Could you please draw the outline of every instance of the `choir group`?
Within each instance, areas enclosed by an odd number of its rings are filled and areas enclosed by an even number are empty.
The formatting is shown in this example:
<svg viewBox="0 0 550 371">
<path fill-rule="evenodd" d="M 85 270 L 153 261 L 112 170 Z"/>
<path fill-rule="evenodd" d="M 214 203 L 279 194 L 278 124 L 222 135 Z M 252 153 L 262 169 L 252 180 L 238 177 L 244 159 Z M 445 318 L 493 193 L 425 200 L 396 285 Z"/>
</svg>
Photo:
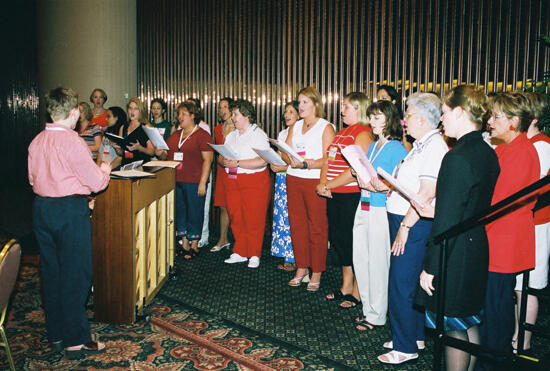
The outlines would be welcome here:
<svg viewBox="0 0 550 371">
<path fill-rule="evenodd" d="M 424 348 L 424 327 L 434 328 L 440 248 L 432 237 L 475 215 L 550 173 L 550 140 L 542 131 L 550 102 L 543 94 L 516 91 L 486 95 L 480 88 L 464 85 L 455 87 L 443 99 L 428 91 L 407 96 L 404 114 L 398 92 L 391 86 L 379 86 L 375 103 L 362 92 L 350 92 L 341 103 L 342 131 L 326 120 L 321 94 L 312 86 L 301 89 L 296 98 L 284 106 L 284 128 L 276 138 L 282 162 L 267 162 L 258 152 L 271 149 L 270 140 L 257 121 L 255 106 L 245 99 L 222 98 L 219 103 L 219 120 L 212 137 L 198 100 L 187 100 L 176 106 L 177 123 L 166 121 L 167 103 L 160 97 L 150 102 L 151 117 L 140 98 L 131 98 L 126 108 L 104 106 L 108 96 L 101 88 L 93 91 L 88 102 L 76 103 L 76 94 L 69 89 L 53 89 L 46 99 L 52 122 L 29 146 L 29 178 L 37 197 L 35 205 L 35 228 L 43 256 L 50 262 L 56 253 L 73 260 L 65 255 L 72 240 L 61 243 L 67 247 L 54 252 L 55 234 L 63 232 L 40 212 L 65 209 L 84 199 L 78 197 L 105 188 L 110 170 L 137 160 L 161 159 L 180 162 L 176 169 L 176 233 L 184 259 L 192 259 L 207 242 L 211 191 L 214 207 L 220 208 L 220 237 L 210 249 L 211 253 L 232 248 L 226 264 L 247 263 L 249 268 L 259 268 L 268 209 L 273 194 L 272 255 L 283 259 L 277 268 L 296 272 L 287 285 L 315 292 L 320 288 L 329 246 L 337 255 L 342 272 L 342 284 L 324 297 L 345 309 L 361 305 L 362 311 L 352 324 L 359 331 L 369 331 L 390 321 L 393 337 L 382 345 L 389 350 L 377 358 L 382 363 L 398 364 L 416 359 Z M 476 226 L 449 240 L 444 329 L 450 336 L 507 352 L 517 348 L 517 315 L 514 297 L 521 297 L 521 272 L 532 269 L 529 286 L 540 289 L 547 285 L 550 236 L 550 211 L 548 207 L 532 213 L 537 197 L 532 197 L 511 208 L 486 226 Z M 64 300 L 50 290 L 60 287 L 58 267 L 50 267 L 44 274 L 44 298 L 50 343 L 63 345 L 69 355 L 104 350 L 104 344 L 91 341 L 86 318 L 59 319 Z M 400 186 L 413 192 L 406 195 L 379 176 L 361 177 L 361 170 L 351 166 L 346 155 L 350 149 L 360 150 L 367 163 L 390 174 Z M 446 367 L 455 370 L 491 369 L 491 365 L 455 348 L 446 348 Z M 169 149 L 155 148 L 147 136 L 138 136 L 124 147 L 116 144 L 105 133 L 127 137 L 140 126 L 156 127 Z M 76 283 L 68 306 L 76 313 L 89 277 L 81 272 L 74 272 Z M 54 187 L 44 168 L 66 173 L 65 180 L 75 173 L 71 189 L 64 192 Z M 87 145 L 87 160 L 79 156 L 62 160 L 70 148 L 82 155 L 82 140 L 76 142 L 70 130 L 74 129 Z M 538 304 L 536 297 L 528 298 L 527 322 L 536 322 Z M 54 146 L 64 153 L 39 158 L 36 152 Z M 53 323 L 79 328 L 78 334 L 66 334 Z M 222 145 L 232 156 L 214 153 L 212 144 Z M 524 348 L 530 349 L 530 333 L 526 333 Z M 77 240 L 90 233 L 79 228 Z M 233 245 L 228 238 L 229 225 L 234 237 Z M 60 165 L 55 161 L 70 161 L 70 165 Z M 270 171 L 275 174 L 274 191 Z"/>
</svg>

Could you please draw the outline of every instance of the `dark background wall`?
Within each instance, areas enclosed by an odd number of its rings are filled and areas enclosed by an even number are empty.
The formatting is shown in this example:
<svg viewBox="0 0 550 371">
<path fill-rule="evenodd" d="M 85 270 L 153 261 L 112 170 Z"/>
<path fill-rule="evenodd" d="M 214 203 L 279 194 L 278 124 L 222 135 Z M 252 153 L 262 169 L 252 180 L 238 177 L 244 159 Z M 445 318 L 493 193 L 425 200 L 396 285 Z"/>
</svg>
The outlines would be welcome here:
<svg viewBox="0 0 550 371">
<path fill-rule="evenodd" d="M 537 78 L 550 63 L 549 55 L 536 41 L 538 34 L 550 32 L 550 3 L 545 0 L 287 0 L 184 1 L 175 0 L 138 0 L 138 93 L 147 100 L 161 95 L 173 106 L 190 95 L 202 99 L 208 123 L 215 123 L 218 98 L 225 96 L 249 98 L 258 108 L 258 117 L 271 137 L 279 131 L 282 105 L 296 96 L 298 89 L 314 84 L 321 92 L 327 104 L 328 118 L 339 126 L 339 105 L 344 94 L 359 90 L 375 96 L 378 84 L 387 83 L 397 86 L 405 97 L 410 91 L 431 90 L 445 93 L 452 86 L 461 83 L 482 84 L 488 92 L 524 86 L 528 78 Z"/>
</svg>

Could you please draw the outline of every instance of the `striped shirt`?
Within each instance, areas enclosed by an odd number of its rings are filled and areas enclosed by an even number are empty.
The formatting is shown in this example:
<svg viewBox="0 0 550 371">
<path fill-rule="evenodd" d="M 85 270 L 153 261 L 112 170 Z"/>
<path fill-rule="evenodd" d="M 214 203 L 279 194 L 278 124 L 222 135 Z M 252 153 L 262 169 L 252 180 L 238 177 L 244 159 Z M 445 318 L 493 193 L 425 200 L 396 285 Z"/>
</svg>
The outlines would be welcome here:
<svg viewBox="0 0 550 371">
<path fill-rule="evenodd" d="M 84 139 L 85 143 L 90 147 L 95 145 L 95 137 L 100 136 L 101 136 L 101 129 L 99 125 L 97 124 L 90 123 L 87 128 L 83 132 L 79 134 L 82 139 Z M 97 158 L 98 152 L 98 150 L 94 150 L 96 151 L 92 151 L 92 155 L 94 162 Z"/>
<path fill-rule="evenodd" d="M 339 131 L 332 142 L 327 149 L 328 164 L 327 175 L 327 182 L 335 178 L 349 168 L 349 165 L 342 155 L 341 150 L 347 146 L 355 143 L 357 136 L 363 132 L 367 132 L 371 130 L 369 126 L 365 126 L 360 124 L 356 124 L 347 127 Z M 356 181 L 355 181 L 342 186 L 330 190 L 335 193 L 350 193 L 361 192 Z"/>
</svg>

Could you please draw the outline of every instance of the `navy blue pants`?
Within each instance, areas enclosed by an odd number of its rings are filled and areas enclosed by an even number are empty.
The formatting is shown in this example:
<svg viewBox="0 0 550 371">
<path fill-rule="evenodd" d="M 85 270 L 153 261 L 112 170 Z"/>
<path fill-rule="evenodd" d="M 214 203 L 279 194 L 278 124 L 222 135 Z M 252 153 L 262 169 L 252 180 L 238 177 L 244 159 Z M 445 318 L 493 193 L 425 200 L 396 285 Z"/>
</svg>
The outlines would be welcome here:
<svg viewBox="0 0 550 371">
<path fill-rule="evenodd" d="M 422 267 L 422 263 L 425 255 L 427 238 L 433 222 L 421 219 L 410 229 L 403 255 L 397 256 L 391 255 L 389 278 L 388 303 L 389 307 L 389 315 L 392 332 L 393 349 L 405 353 L 416 353 L 418 350 L 416 341 L 424 341 L 424 312 L 413 307 L 415 293 Z M 404 216 L 388 213 L 390 236 L 391 245 L 395 240 L 398 230 Z"/>
<path fill-rule="evenodd" d="M 33 212 L 34 231 L 39 245 L 44 308 L 46 317 L 46 325 L 49 342 L 63 341 L 63 346 L 68 347 L 84 344 L 90 341 L 90 328 L 85 308 L 85 304 L 92 282 L 92 254 L 91 229 L 87 197 L 70 197 L 50 198 L 37 196 L 34 201 Z"/>
<path fill-rule="evenodd" d="M 177 236 L 186 237 L 189 241 L 200 240 L 202 232 L 204 217 L 204 212 L 205 196 L 198 196 L 198 184 L 190 183 L 177 182 L 176 185 L 175 201 L 176 205 L 176 226 Z"/>
<path fill-rule="evenodd" d="M 481 344 L 490 348 L 503 351 L 510 351 L 514 331 L 515 319 L 514 289 L 516 280 L 516 273 L 499 273 L 489 272 L 488 276 L 484 309 L 483 321 L 480 327 Z M 490 370 L 494 368 L 488 361 L 478 360 L 475 370 Z"/>
</svg>

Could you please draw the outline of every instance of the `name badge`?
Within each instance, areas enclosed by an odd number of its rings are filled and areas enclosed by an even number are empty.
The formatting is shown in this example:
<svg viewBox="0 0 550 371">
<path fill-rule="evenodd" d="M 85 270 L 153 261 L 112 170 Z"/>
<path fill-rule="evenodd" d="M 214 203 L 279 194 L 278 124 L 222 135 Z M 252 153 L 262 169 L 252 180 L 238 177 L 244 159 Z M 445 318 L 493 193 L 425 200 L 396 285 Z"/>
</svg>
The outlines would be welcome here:
<svg viewBox="0 0 550 371">
<path fill-rule="evenodd" d="M 369 211 L 370 209 L 370 192 L 366 190 L 361 190 L 360 204 L 362 212 L 363 211 Z"/>
<path fill-rule="evenodd" d="M 330 161 L 334 161 L 338 150 L 336 146 L 331 146 L 329 150 L 328 159 Z"/>
<path fill-rule="evenodd" d="M 306 149 L 304 144 L 302 143 L 297 143 L 296 146 L 297 151 L 296 151 L 298 155 L 304 159 L 306 158 Z"/>
<path fill-rule="evenodd" d="M 174 155 L 174 161 L 183 161 L 183 154 L 184 156 L 183 152 L 175 152 Z"/>
<path fill-rule="evenodd" d="M 229 179 L 237 179 L 237 175 L 238 169 L 236 168 L 229 168 L 228 171 L 229 171 L 228 176 Z"/>
</svg>

